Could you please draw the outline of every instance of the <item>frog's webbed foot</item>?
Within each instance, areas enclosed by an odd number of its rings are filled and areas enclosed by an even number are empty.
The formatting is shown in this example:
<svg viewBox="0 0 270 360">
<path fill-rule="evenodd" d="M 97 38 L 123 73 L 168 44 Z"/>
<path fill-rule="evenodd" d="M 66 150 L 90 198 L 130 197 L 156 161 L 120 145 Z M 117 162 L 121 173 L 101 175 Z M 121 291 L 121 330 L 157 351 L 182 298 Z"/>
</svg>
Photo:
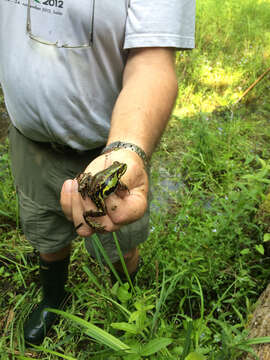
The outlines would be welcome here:
<svg viewBox="0 0 270 360">
<path fill-rule="evenodd" d="M 94 216 L 88 214 L 93 212 L 89 211 L 88 211 L 83 214 L 83 216 L 85 221 L 87 225 L 93 229 L 97 232 L 104 232 L 105 230 L 105 226 L 103 226 L 100 224 L 94 221 L 93 221 L 92 217 Z M 98 215 L 101 216 L 103 215 Z"/>
</svg>

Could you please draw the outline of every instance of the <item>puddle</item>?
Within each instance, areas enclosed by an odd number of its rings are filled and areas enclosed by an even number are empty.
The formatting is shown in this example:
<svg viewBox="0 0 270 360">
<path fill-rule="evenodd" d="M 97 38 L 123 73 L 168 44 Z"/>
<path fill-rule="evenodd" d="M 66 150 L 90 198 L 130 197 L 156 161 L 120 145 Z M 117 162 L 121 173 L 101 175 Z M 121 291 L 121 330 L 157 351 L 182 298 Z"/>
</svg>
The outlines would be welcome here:
<svg viewBox="0 0 270 360">
<path fill-rule="evenodd" d="M 163 211 L 161 212 L 167 211 L 171 204 L 174 200 L 177 193 L 181 188 L 185 187 L 184 183 L 182 179 L 181 174 L 171 174 L 163 167 L 159 167 L 158 171 L 159 175 L 158 179 L 152 179 L 151 186 L 151 191 L 153 199 L 150 206 L 151 211 Z"/>
</svg>

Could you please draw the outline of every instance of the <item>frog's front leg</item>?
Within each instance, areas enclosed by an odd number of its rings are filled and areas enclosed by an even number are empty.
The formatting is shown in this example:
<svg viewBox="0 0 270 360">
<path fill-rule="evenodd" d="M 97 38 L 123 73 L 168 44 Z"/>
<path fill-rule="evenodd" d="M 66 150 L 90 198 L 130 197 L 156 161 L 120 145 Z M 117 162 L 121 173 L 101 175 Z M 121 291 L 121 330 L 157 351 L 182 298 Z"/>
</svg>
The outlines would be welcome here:
<svg viewBox="0 0 270 360">
<path fill-rule="evenodd" d="M 97 211 L 90 209 L 92 210 L 89 210 L 85 212 L 86 216 L 91 217 L 98 217 L 105 216 L 106 214 L 106 212 L 102 210 L 97 210 Z"/>
<path fill-rule="evenodd" d="M 86 197 L 88 194 L 88 190 L 90 185 L 89 184 L 91 183 L 92 177 L 91 173 L 84 173 L 84 172 L 77 175 L 76 178 L 78 185 L 78 191 L 81 195 L 83 199 L 86 199 Z"/>
<path fill-rule="evenodd" d="M 130 194 L 129 188 L 124 183 L 119 180 L 117 187 L 117 190 L 122 191 L 128 191 Z"/>
</svg>

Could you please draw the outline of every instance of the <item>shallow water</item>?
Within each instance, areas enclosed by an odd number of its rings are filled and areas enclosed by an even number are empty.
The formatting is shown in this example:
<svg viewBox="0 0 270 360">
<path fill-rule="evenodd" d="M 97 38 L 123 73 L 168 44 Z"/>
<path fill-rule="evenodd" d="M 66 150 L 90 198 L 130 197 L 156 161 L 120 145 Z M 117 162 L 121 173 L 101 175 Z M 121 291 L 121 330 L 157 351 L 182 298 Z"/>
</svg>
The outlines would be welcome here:
<svg viewBox="0 0 270 360">
<path fill-rule="evenodd" d="M 151 191 L 153 200 L 150 206 L 151 211 L 165 211 L 169 208 L 171 203 L 174 199 L 175 194 L 176 195 L 180 188 L 185 186 L 182 179 L 181 174 L 175 175 L 170 174 L 164 167 L 160 166 L 158 171 L 159 175 L 158 179 L 153 179 L 151 183 Z"/>
</svg>

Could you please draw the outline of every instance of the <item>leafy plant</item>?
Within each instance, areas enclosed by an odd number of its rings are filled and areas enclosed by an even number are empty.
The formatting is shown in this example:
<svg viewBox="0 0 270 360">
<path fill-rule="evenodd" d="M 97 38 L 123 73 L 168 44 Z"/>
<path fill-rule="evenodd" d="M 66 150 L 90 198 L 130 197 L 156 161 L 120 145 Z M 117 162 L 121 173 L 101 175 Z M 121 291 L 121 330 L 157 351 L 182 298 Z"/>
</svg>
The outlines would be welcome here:
<svg viewBox="0 0 270 360">
<path fill-rule="evenodd" d="M 270 132 L 269 119 L 269 82 L 266 76 L 241 102 L 235 104 L 247 87 L 251 84 L 269 67 L 270 49 L 269 40 L 270 6 L 268 1 L 250 0 L 197 0 L 196 49 L 191 52 L 178 52 L 176 56 L 179 91 L 176 106 L 164 136 L 152 158 L 152 172 L 151 176 L 153 197 L 150 237 L 140 248 L 145 263 L 133 285 L 125 269 L 127 281 L 123 283 L 97 238 L 93 239 L 98 261 L 89 258 L 80 239 L 74 242 L 68 290 L 72 298 L 66 313 L 61 313 L 61 320 L 40 348 L 25 349 L 22 331 L 24 319 L 40 296 L 38 289 L 37 257 L 20 231 L 16 196 L 10 170 L 7 143 L 0 146 L 0 288 L 2 295 L 0 299 L 1 359 L 24 358 L 95 360 L 179 359 L 184 360 L 235 360 L 247 352 L 252 353 L 254 343 L 268 343 L 270 338 L 248 339 L 246 323 L 258 297 L 269 281 L 270 263 L 267 247 L 270 236 L 263 220 L 258 221 L 258 213 L 269 187 Z M 108 269 L 113 272 L 118 281 L 112 288 Z M 1 94 L 0 107 L 3 108 L 3 98 Z M 118 252 L 123 264 L 123 256 Z"/>
</svg>

